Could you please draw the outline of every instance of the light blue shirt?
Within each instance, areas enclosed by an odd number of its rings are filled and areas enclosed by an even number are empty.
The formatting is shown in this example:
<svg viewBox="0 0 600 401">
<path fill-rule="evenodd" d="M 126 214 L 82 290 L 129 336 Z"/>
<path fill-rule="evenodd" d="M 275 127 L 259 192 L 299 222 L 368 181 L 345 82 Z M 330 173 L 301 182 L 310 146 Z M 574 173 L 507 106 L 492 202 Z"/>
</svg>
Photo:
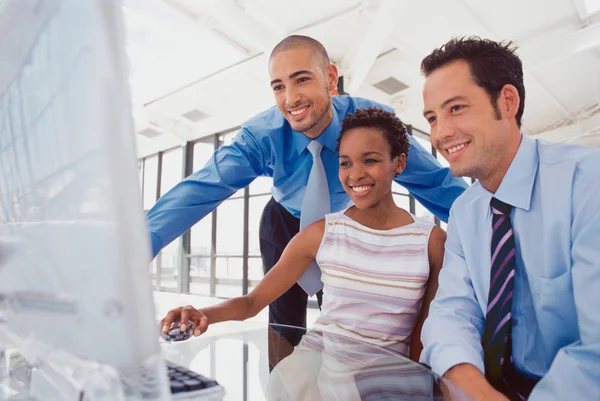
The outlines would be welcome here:
<svg viewBox="0 0 600 401">
<path fill-rule="evenodd" d="M 275 106 L 246 121 L 230 145 L 219 148 L 205 166 L 185 179 L 161 198 L 147 215 L 154 256 L 165 246 L 182 234 L 238 190 L 247 186 L 258 176 L 273 177 L 272 196 L 292 214 L 299 219 L 304 191 L 312 165 L 312 157 L 307 147 L 311 139 L 299 132 L 294 131 Z M 442 168 L 433 156 L 411 137 L 406 169 L 395 180 L 401 184 L 424 206 L 443 221 L 447 221 L 450 208 L 456 198 L 463 193 L 467 186 L 463 180 L 453 177 L 448 168 Z M 342 121 L 348 114 L 367 107 L 378 107 L 393 112 L 391 108 L 366 99 L 344 96 L 333 96 L 333 121 L 317 139 L 324 146 L 321 155 L 326 173 L 330 193 L 331 213 L 349 207 L 350 199 L 343 189 L 338 177 L 339 164 L 336 149 Z"/>
<path fill-rule="evenodd" d="M 484 329 L 490 283 L 492 218 L 489 204 L 492 196 L 513 206 L 511 217 L 515 237 L 516 263 L 512 310 L 512 352 L 516 369 L 532 377 L 541 378 L 528 400 L 600 400 L 600 151 L 596 149 L 531 140 L 523 136 L 519 149 L 496 193 L 492 194 L 476 182 L 455 203 L 451 211 L 443 266 L 439 278 L 439 288 L 422 331 L 423 351 L 421 359 L 440 375 L 459 363 L 471 363 L 484 372 L 481 338 Z"/>
</svg>

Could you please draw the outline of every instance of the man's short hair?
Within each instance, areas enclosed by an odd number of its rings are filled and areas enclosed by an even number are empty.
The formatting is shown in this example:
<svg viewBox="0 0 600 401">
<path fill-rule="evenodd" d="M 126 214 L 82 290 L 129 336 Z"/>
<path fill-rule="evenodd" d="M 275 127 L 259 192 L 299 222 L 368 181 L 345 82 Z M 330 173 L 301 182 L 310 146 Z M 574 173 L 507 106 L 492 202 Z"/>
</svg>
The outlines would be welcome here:
<svg viewBox="0 0 600 401">
<path fill-rule="evenodd" d="M 321 43 L 313 38 L 301 35 L 292 35 L 285 38 L 275 46 L 271 53 L 269 60 L 271 60 L 274 56 L 283 51 L 299 48 L 311 48 L 319 59 L 319 64 L 324 70 L 330 65 L 330 60 L 327 51 Z"/>
<path fill-rule="evenodd" d="M 520 97 L 520 103 L 516 118 L 517 124 L 521 128 L 521 119 L 523 114 L 525 101 L 525 90 L 523 80 L 523 72 L 522 63 L 516 52 L 516 46 L 511 42 L 498 42 L 473 36 L 453 38 L 441 47 L 434 50 L 431 54 L 424 58 L 421 64 L 421 71 L 426 77 L 435 70 L 457 60 L 465 60 L 469 65 L 473 81 L 487 92 L 499 118 L 500 114 L 497 105 L 498 97 L 502 88 L 507 84 L 513 85 L 517 90 Z"/>
</svg>

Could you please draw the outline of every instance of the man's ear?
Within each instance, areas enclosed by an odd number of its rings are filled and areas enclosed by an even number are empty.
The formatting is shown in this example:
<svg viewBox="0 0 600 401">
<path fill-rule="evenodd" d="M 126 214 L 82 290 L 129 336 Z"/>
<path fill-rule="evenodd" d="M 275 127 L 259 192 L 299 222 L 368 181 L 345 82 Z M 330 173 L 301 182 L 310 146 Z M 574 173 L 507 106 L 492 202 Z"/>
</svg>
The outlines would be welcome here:
<svg viewBox="0 0 600 401">
<path fill-rule="evenodd" d="M 402 153 L 402 154 L 396 157 L 396 160 L 394 168 L 395 168 L 396 175 L 397 175 L 403 172 L 406 167 L 406 160 L 407 162 L 406 154 Z"/>
<path fill-rule="evenodd" d="M 521 100 L 518 91 L 515 86 L 510 84 L 506 84 L 501 90 L 498 97 L 498 108 L 502 117 L 506 119 L 516 118 L 519 108 Z"/>
<path fill-rule="evenodd" d="M 331 92 L 337 89 L 338 81 L 338 71 L 337 67 L 333 64 L 329 64 L 329 65 L 326 70 L 326 75 L 328 87 L 328 90 Z"/>
</svg>

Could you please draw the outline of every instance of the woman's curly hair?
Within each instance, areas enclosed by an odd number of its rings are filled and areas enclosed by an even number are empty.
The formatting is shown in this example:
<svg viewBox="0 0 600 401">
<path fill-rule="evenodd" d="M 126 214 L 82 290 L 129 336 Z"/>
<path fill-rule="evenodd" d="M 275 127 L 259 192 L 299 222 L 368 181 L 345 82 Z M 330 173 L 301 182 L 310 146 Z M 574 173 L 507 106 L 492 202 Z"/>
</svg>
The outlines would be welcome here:
<svg viewBox="0 0 600 401">
<path fill-rule="evenodd" d="M 403 153 L 408 156 L 409 142 L 407 130 L 401 120 L 392 113 L 380 108 L 370 107 L 366 109 L 358 109 L 353 113 L 349 114 L 342 122 L 342 128 L 338 140 L 338 145 L 336 150 L 339 151 L 339 146 L 344 135 L 348 131 L 355 128 L 364 127 L 369 127 L 377 129 L 382 132 L 385 138 L 388 142 L 391 148 L 391 157 L 399 156 Z"/>
</svg>

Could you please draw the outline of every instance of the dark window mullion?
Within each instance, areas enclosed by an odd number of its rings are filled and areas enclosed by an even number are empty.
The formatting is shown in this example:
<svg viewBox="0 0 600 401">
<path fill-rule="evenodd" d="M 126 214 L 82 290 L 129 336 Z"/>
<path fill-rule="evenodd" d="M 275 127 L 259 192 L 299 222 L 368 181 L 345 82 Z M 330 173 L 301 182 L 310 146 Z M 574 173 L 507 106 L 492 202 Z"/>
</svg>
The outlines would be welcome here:
<svg viewBox="0 0 600 401">
<path fill-rule="evenodd" d="M 158 201 L 161 195 L 161 191 L 162 171 L 162 161 L 163 153 L 161 150 L 157 155 L 157 178 L 156 176 L 157 181 L 156 194 L 156 199 L 154 200 Z"/>
<path fill-rule="evenodd" d="M 244 188 L 244 211 L 243 234 L 243 255 L 242 266 L 243 270 L 242 279 L 242 294 L 245 295 L 248 293 L 248 271 L 249 267 L 248 264 L 249 242 L 249 187 Z"/>
<path fill-rule="evenodd" d="M 191 251 L 191 228 L 185 232 L 182 237 L 181 258 L 181 276 L 186 278 L 183 282 L 181 292 L 188 294 L 190 291 L 190 259 L 188 256 Z M 187 142 L 183 151 L 183 169 L 182 167 L 183 179 L 193 173 L 193 165 L 194 147 L 191 142 Z"/>
<path fill-rule="evenodd" d="M 142 207 L 143 209 L 144 197 L 145 178 L 145 164 L 146 158 L 143 158 L 142 161 L 142 181 L 141 179 L 142 185 L 141 189 L 142 199 Z"/>
<path fill-rule="evenodd" d="M 217 254 L 216 256 L 217 236 L 217 208 L 212 213 L 212 222 L 211 245 L 211 254 L 210 279 L 210 285 L 209 296 L 214 297 L 216 293 L 216 262 Z M 220 143 L 218 133 L 213 136 L 213 143 L 215 151 L 219 147 Z"/>
</svg>

